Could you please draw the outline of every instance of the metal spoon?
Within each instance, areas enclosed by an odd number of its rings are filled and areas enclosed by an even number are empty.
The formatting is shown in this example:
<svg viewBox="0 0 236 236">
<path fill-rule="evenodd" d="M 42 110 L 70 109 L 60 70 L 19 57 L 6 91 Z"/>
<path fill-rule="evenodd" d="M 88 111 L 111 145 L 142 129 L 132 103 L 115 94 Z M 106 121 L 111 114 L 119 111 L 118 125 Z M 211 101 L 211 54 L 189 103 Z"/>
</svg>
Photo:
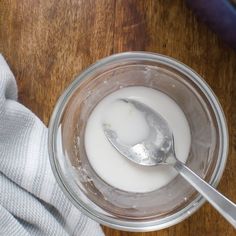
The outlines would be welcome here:
<svg viewBox="0 0 236 236">
<path fill-rule="evenodd" d="M 206 199 L 213 205 L 218 212 L 236 228 L 236 204 L 235 204 L 220 193 L 191 170 L 183 163 L 176 158 L 174 147 L 174 138 L 166 120 L 159 114 L 144 104 L 132 99 L 120 99 L 124 102 L 132 104 L 135 108 L 144 113 L 146 121 L 149 127 L 149 136 L 141 142 L 132 146 L 122 143 L 117 134 L 109 125 L 103 123 L 103 129 L 106 136 L 109 141 L 120 153 L 131 161 L 141 165 L 148 166 L 163 165 L 163 164 L 172 166 Z"/>
</svg>

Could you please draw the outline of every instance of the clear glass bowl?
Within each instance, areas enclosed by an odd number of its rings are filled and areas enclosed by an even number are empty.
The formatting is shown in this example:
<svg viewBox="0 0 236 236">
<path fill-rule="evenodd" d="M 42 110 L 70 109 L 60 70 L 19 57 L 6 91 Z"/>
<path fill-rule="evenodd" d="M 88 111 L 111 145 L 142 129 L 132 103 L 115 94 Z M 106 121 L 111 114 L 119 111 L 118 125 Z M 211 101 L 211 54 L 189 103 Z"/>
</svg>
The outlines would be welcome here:
<svg viewBox="0 0 236 236">
<path fill-rule="evenodd" d="M 176 224 L 189 216 L 203 204 L 205 200 L 179 175 L 164 187 L 148 193 L 135 193 L 122 191 L 111 186 L 101 179 L 95 172 L 88 161 L 84 145 L 84 133 L 87 120 L 92 110 L 101 99 L 114 91 L 127 86 L 146 86 L 163 92 L 176 101 L 186 115 L 191 131 L 191 146 L 186 165 L 203 178 L 214 187 L 218 184 L 224 169 L 227 157 L 228 145 L 228 138 L 227 127 L 224 115 L 217 98 L 204 80 L 187 66 L 171 58 L 157 54 L 141 52 L 129 52 L 110 56 L 95 63 L 79 75 L 65 91 L 58 101 L 51 118 L 49 129 L 49 152 L 52 169 L 58 183 L 63 191 L 77 208 L 93 219 L 105 225 L 122 230 L 133 231 L 149 231 L 161 229 Z"/>
</svg>

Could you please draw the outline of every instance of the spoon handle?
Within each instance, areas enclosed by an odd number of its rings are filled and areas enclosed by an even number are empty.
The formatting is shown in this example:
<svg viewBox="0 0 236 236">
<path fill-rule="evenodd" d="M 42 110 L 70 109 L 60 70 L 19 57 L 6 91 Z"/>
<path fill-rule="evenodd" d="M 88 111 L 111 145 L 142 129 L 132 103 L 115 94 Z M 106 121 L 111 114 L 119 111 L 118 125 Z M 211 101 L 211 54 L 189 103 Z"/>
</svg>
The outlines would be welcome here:
<svg viewBox="0 0 236 236">
<path fill-rule="evenodd" d="M 214 188 L 206 182 L 191 170 L 181 162 L 177 161 L 174 167 L 181 175 L 183 177 L 206 199 L 209 201 L 222 216 L 236 228 L 236 204 L 235 204 L 220 193 Z"/>
</svg>

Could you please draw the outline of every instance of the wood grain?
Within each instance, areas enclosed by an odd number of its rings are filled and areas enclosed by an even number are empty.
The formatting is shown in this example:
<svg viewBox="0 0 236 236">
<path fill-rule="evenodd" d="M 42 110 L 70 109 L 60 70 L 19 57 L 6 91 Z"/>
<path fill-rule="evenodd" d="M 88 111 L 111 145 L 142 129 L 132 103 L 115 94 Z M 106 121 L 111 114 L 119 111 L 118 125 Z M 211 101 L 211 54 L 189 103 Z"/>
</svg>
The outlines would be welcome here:
<svg viewBox="0 0 236 236">
<path fill-rule="evenodd" d="M 190 66 L 207 81 L 218 97 L 225 113 L 228 122 L 230 141 L 229 156 L 225 171 L 218 189 L 236 203 L 236 109 L 236 52 L 231 49 L 217 38 L 203 23 L 199 22 L 189 9 L 185 5 L 185 1 L 155 0 L 72 0 L 68 1 L 56 0 L 21 0 L 0 0 L 0 52 L 4 55 L 16 77 L 19 89 L 19 100 L 36 114 L 47 124 L 56 101 L 61 93 L 77 74 L 97 60 L 114 53 L 133 50 L 145 50 L 164 54 L 175 58 Z M 104 232 L 110 236 L 185 236 L 196 235 L 219 236 L 224 235 L 233 236 L 236 232 L 209 204 L 205 204 L 198 212 L 178 225 L 159 231 L 147 233 L 128 233 L 104 227 Z"/>
</svg>

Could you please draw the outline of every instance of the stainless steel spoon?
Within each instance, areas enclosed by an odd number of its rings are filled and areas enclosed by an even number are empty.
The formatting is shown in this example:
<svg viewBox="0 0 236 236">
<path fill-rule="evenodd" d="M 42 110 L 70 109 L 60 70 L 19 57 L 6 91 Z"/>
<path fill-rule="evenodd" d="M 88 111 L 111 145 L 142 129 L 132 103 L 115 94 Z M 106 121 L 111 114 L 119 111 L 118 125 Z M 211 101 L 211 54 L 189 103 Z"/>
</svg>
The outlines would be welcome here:
<svg viewBox="0 0 236 236">
<path fill-rule="evenodd" d="M 164 164 L 173 166 L 199 193 L 213 205 L 218 212 L 236 228 L 236 204 L 235 204 L 220 193 L 196 174 L 183 163 L 176 158 L 174 147 L 174 138 L 166 120 L 159 114 L 144 104 L 132 99 L 120 99 L 124 102 L 132 104 L 135 108 L 144 113 L 146 121 L 149 127 L 149 136 L 141 142 L 132 146 L 124 144 L 119 138 L 116 132 L 107 124 L 103 124 L 103 129 L 107 138 L 110 142 L 120 153 L 131 161 L 140 165 L 151 166 L 160 165 Z"/>
</svg>

